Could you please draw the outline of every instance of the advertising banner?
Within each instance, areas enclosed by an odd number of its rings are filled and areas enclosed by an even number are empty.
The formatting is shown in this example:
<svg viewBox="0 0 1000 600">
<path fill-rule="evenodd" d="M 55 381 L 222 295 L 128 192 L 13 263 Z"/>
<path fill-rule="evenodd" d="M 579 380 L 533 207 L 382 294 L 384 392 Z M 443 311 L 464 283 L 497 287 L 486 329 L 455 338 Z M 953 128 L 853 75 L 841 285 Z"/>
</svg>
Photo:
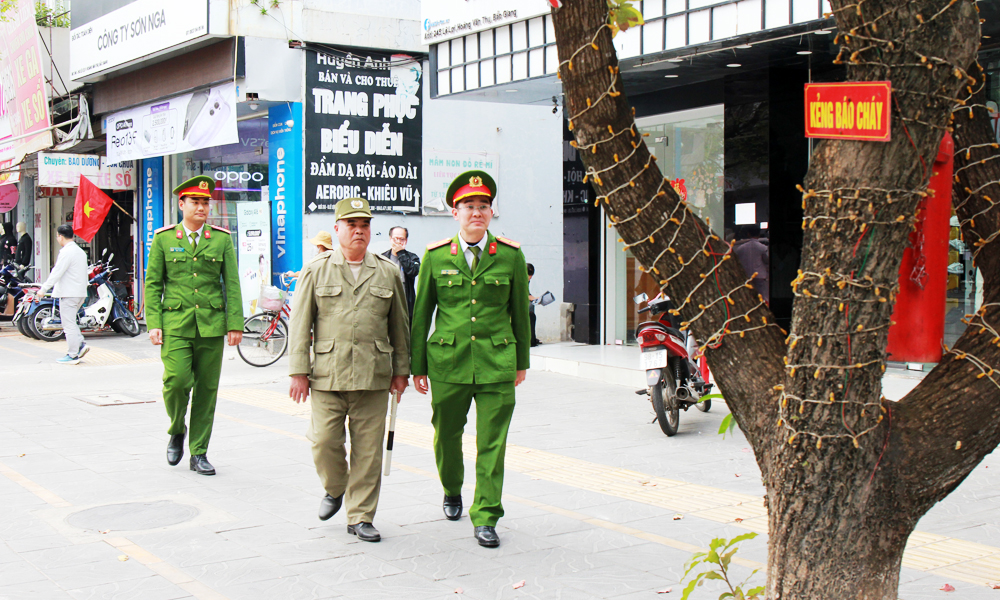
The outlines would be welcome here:
<svg viewBox="0 0 1000 600">
<path fill-rule="evenodd" d="M 70 44 L 70 79 L 81 80 L 88 76 L 108 71 L 114 68 L 172 47 L 208 35 L 208 0 L 137 0 L 72 30 Z"/>
<path fill-rule="evenodd" d="M 806 137 L 816 138 L 879 141 L 890 141 L 891 133 L 890 105 L 891 101 L 891 81 L 805 84 L 805 125 Z"/>
<path fill-rule="evenodd" d="M 257 304 L 262 285 L 270 282 L 271 263 L 270 244 L 270 210 L 267 202 L 237 202 L 237 249 L 244 318 L 251 316 L 257 312 Z"/>
<path fill-rule="evenodd" d="M 421 64 L 408 56 L 371 52 L 360 54 L 334 55 L 310 51 L 306 58 L 307 97 L 306 102 L 306 212 L 334 212 L 337 201 L 350 197 L 366 197 L 373 212 L 418 212 L 420 207 L 422 139 Z"/>
<path fill-rule="evenodd" d="M 272 285 L 279 286 L 281 281 L 273 272 L 299 271 L 302 267 L 303 245 L 302 234 L 303 201 L 302 186 L 303 177 L 302 144 L 303 128 L 301 103 L 285 103 L 269 108 L 269 182 L 268 186 L 271 208 Z"/>
<path fill-rule="evenodd" d="M 112 114 L 105 120 L 105 130 L 107 134 L 107 155 L 110 161 L 133 160 L 181 153 L 209 147 L 240 143 L 236 119 L 236 85 L 231 82 L 155 103 L 144 105 Z"/>
<path fill-rule="evenodd" d="M 118 163 L 109 163 L 107 157 L 88 155 L 57 153 L 38 153 L 38 178 L 37 185 L 43 187 L 78 187 L 81 174 L 100 188 L 112 190 L 132 189 L 136 184 L 136 166 L 134 161 L 129 160 Z"/>
<path fill-rule="evenodd" d="M 485 30 L 549 13 L 552 5 L 544 0 L 421 0 L 422 39 L 424 44 L 431 44 Z"/>
<path fill-rule="evenodd" d="M 425 156 L 425 193 L 423 209 L 423 215 L 452 215 L 445 199 L 447 189 L 457 175 L 469 170 L 482 170 L 491 176 L 497 184 L 498 190 L 502 189 L 499 177 L 499 155 L 491 153 L 476 153 L 429 150 Z M 499 216 L 498 203 L 500 191 L 492 204 L 494 216 Z"/>
<path fill-rule="evenodd" d="M 148 257 L 156 230 L 163 226 L 163 159 L 158 157 L 142 161 L 143 182 L 142 193 L 143 216 L 141 220 L 143 247 L 143 266 L 148 265 Z"/>
<path fill-rule="evenodd" d="M 4 213 L 8 212 L 16 206 L 19 198 L 19 191 L 16 185 L 9 184 L 0 185 L 0 213 Z"/>
<path fill-rule="evenodd" d="M 52 141 L 51 124 L 46 91 L 47 87 L 42 67 L 43 54 L 35 18 L 35 2 L 28 0 L 16 0 L 12 8 L 4 12 L 4 19 L 0 24 L 0 131 L 0 173 L 22 162 L 26 154 L 51 147 Z M 27 135 L 37 131 L 39 135 Z"/>
</svg>

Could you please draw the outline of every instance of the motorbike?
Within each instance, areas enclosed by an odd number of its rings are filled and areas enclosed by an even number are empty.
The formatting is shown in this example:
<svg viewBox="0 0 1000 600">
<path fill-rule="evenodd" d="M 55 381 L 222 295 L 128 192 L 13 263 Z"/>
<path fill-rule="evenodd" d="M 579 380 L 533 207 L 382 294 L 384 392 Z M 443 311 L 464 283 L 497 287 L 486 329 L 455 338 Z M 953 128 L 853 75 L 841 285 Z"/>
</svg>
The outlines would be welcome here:
<svg viewBox="0 0 1000 600">
<path fill-rule="evenodd" d="M 0 269 L 0 319 L 12 319 L 16 311 L 18 303 L 24 294 L 23 286 L 27 285 L 25 278 L 25 273 L 29 267 L 17 265 L 13 263 L 9 263 Z"/>
<path fill-rule="evenodd" d="M 681 332 L 674 317 L 669 313 L 676 308 L 668 296 L 661 295 L 650 301 L 645 293 L 634 297 L 636 304 L 647 302 L 647 306 L 639 310 L 639 314 L 648 313 L 657 320 L 640 323 L 635 333 L 641 350 L 640 359 L 642 369 L 646 372 L 647 388 L 636 391 L 640 395 L 649 395 L 660 428 L 668 437 L 677 434 L 679 422 L 679 411 L 695 406 L 704 413 L 711 409 L 711 400 L 701 398 L 710 394 L 713 386 L 708 380 L 707 364 L 702 356 L 700 366 L 691 359 L 695 343 L 690 333 Z"/>
<path fill-rule="evenodd" d="M 103 331 L 110 327 L 113 331 L 132 337 L 137 336 L 140 332 L 138 321 L 134 315 L 125 305 L 111 285 L 111 275 L 117 270 L 109 266 L 113 253 L 105 263 L 98 263 L 90 267 L 89 273 L 88 298 L 78 314 L 78 323 L 82 332 L 96 332 Z M 26 297 L 19 308 L 24 307 L 25 314 L 21 318 L 25 323 L 20 329 L 30 331 L 30 337 L 50 342 L 62 339 L 65 335 L 62 325 L 57 302 L 49 296 L 34 301 L 34 293 L 30 298 Z"/>
</svg>

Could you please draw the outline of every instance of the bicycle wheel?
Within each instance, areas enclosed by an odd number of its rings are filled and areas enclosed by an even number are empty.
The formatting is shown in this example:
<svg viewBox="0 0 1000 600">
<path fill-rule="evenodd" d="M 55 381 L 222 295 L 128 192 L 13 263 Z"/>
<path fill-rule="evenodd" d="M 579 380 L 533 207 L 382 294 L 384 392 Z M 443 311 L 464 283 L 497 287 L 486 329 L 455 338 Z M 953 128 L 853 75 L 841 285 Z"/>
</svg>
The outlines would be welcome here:
<svg viewBox="0 0 1000 600">
<path fill-rule="evenodd" d="M 264 367 L 272 364 L 282 357 L 287 350 L 288 340 L 288 329 L 285 319 L 272 313 L 260 313 L 249 318 L 244 323 L 242 340 L 237 349 L 242 359 L 248 364 L 258 367 Z"/>
</svg>

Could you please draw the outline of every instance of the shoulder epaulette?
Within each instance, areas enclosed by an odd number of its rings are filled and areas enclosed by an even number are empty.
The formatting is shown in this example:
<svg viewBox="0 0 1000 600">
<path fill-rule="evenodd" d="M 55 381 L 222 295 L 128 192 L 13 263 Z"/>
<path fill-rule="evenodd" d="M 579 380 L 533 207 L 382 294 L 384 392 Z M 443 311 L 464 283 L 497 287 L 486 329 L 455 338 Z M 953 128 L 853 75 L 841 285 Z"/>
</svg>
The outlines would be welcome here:
<svg viewBox="0 0 1000 600">
<path fill-rule="evenodd" d="M 452 240 L 452 238 L 448 238 L 441 240 L 428 244 L 426 248 L 427 250 L 431 250 L 449 244 Z"/>
<path fill-rule="evenodd" d="M 309 263 L 316 262 L 320 260 L 323 260 L 327 258 L 332 255 L 332 251 L 324 251 L 312 257 L 308 262 Z"/>
<path fill-rule="evenodd" d="M 223 227 L 215 225 L 210 225 L 211 228 L 220 231 L 230 234 L 232 233 L 231 231 Z"/>
<path fill-rule="evenodd" d="M 496 236 L 496 240 L 504 244 L 514 248 L 520 248 L 520 243 L 501 236 Z"/>
<path fill-rule="evenodd" d="M 165 231 L 174 229 L 177 225 L 169 225 L 165 226 L 155 230 L 154 234 L 157 234 Z"/>
</svg>

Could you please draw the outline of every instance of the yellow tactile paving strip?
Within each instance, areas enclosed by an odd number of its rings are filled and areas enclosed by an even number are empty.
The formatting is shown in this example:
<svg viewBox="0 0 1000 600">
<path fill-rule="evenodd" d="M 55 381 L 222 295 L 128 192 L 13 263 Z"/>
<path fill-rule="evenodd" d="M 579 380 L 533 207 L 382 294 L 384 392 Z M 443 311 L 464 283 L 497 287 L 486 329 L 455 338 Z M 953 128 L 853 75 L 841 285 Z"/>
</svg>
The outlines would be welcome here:
<svg viewBox="0 0 1000 600">
<path fill-rule="evenodd" d="M 764 534 L 767 534 L 767 512 L 761 497 L 737 493 L 717 488 L 652 476 L 642 473 L 576 459 L 522 446 L 508 445 L 505 465 L 507 469 L 572 487 L 643 503 Z M 1000 583 L 1000 548 L 984 545 L 944 536 L 917 531 L 911 535 L 902 563 L 904 567 L 937 574 L 973 584 L 988 585 Z M 296 405 L 285 394 L 263 389 L 231 389 L 219 392 L 222 398 L 305 419 L 309 417 L 309 404 Z M 398 442 L 428 450 L 432 449 L 433 430 L 431 426 L 397 419 L 395 438 Z M 475 459 L 475 436 L 465 435 L 463 441 L 466 457 Z M 607 524 L 616 530 L 628 529 L 630 534 L 646 539 L 650 534 L 612 523 Z"/>
</svg>

